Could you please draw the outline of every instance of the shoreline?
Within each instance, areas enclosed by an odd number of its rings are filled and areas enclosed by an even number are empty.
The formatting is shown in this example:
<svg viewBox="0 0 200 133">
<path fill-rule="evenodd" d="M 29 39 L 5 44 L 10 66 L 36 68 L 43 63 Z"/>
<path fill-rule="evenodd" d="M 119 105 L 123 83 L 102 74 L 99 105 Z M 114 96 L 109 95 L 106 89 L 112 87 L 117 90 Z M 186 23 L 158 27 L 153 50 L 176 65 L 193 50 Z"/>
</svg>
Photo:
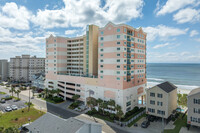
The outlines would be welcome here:
<svg viewBox="0 0 200 133">
<path fill-rule="evenodd" d="M 194 89 L 198 88 L 200 86 L 196 86 L 184 85 L 174 85 L 177 86 L 177 92 L 181 94 L 188 94 Z M 147 88 L 150 88 L 157 85 L 157 84 L 161 84 L 157 82 L 147 82 Z"/>
</svg>

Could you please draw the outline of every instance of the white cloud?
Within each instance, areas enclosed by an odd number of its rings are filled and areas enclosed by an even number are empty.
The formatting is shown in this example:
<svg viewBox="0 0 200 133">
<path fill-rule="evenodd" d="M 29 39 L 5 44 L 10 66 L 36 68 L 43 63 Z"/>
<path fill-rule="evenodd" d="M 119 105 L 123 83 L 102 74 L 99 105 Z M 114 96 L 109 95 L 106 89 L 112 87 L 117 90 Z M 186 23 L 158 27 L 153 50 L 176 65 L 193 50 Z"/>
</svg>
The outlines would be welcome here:
<svg viewBox="0 0 200 133">
<path fill-rule="evenodd" d="M 190 33 L 190 37 L 192 37 L 199 34 L 200 33 L 196 30 L 192 30 Z"/>
<path fill-rule="evenodd" d="M 169 43 L 165 43 L 163 44 L 155 45 L 153 48 L 155 49 L 164 47 L 170 45 Z"/>
<path fill-rule="evenodd" d="M 164 15 L 168 13 L 171 13 L 180 9 L 183 8 L 188 5 L 195 4 L 196 0 L 168 0 L 164 6 L 160 7 L 160 9 L 156 14 L 157 16 L 162 15 Z"/>
<path fill-rule="evenodd" d="M 7 29 L 0 27 L 0 37 L 7 36 L 11 35 L 11 33 L 9 29 Z"/>
<path fill-rule="evenodd" d="M 188 30 L 188 28 L 186 29 L 181 29 L 173 27 L 168 27 L 164 25 L 157 25 L 159 26 L 151 27 L 144 27 L 143 29 L 146 33 L 147 31 L 147 39 L 148 41 L 152 41 L 156 39 L 165 40 L 169 38 L 170 37 L 182 35 L 186 34 Z"/>
<path fill-rule="evenodd" d="M 200 10 L 198 10 L 190 8 L 185 8 L 187 9 L 183 9 L 181 10 L 173 16 L 173 20 L 176 21 L 178 22 L 176 23 L 182 23 L 191 22 L 200 21 Z"/>
<path fill-rule="evenodd" d="M 194 40 L 198 41 L 196 42 L 200 42 L 200 38 L 198 38 Z"/>
<path fill-rule="evenodd" d="M 49 9 L 42 10 L 38 10 L 37 14 L 32 18 L 33 23 L 42 27 L 43 28 L 65 27 L 84 27 L 88 24 L 95 24 L 101 26 L 105 25 L 108 21 L 112 21 L 115 23 L 121 23 L 129 21 L 134 18 L 137 18 L 142 16 L 142 9 L 144 4 L 144 0 L 133 0 L 135 1 L 129 0 L 116 0 L 118 1 L 110 0 L 106 0 L 105 6 L 101 8 L 101 1 L 99 0 L 63 0 L 65 4 L 65 7 L 60 9 L 54 10 L 47 10 Z"/>
<path fill-rule="evenodd" d="M 76 30 L 66 30 L 65 33 L 65 35 L 69 35 L 74 34 L 78 31 Z"/>
<path fill-rule="evenodd" d="M 0 7 L 0 26 L 6 28 L 12 28 L 21 30 L 25 30 L 29 29 L 29 21 L 31 17 L 31 12 L 30 12 L 25 8 L 27 7 L 22 6 L 18 6 L 16 3 L 12 2 L 11 3 L 7 3 L 2 7 Z"/>
</svg>

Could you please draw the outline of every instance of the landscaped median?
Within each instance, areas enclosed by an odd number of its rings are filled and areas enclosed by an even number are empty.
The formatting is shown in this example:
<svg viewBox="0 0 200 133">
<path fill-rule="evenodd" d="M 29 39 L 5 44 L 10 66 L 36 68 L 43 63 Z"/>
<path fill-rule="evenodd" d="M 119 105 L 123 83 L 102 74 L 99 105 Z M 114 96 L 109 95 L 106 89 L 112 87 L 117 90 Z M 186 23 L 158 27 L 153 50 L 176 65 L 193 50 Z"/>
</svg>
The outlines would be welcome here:
<svg viewBox="0 0 200 133">
<path fill-rule="evenodd" d="M 146 116 L 145 115 L 145 114 L 141 114 L 142 113 L 145 109 L 146 108 L 140 108 L 140 109 L 137 107 L 134 108 L 134 109 L 128 112 L 121 118 L 119 118 L 120 117 L 116 114 L 112 113 L 110 113 L 106 111 L 103 112 L 101 109 L 98 111 L 97 110 L 93 108 L 92 110 L 87 112 L 88 115 L 96 117 L 101 119 L 106 120 L 111 122 L 122 123 L 129 123 L 125 125 L 128 125 L 130 127 L 141 118 Z M 141 115 L 134 119 L 132 119 L 138 115 L 138 113 L 139 115 L 140 113 Z M 117 120 L 119 120 L 121 119 L 121 121 L 120 122 Z M 132 120 L 134 121 L 131 121 Z"/>
<path fill-rule="evenodd" d="M 22 126 L 24 124 L 31 122 L 35 120 L 44 114 L 45 113 L 38 110 L 37 110 L 34 108 L 32 106 L 28 112 L 28 108 L 21 109 L 14 111 L 2 114 L 0 114 L 0 132 L 2 132 L 9 128 L 11 127 L 12 128 L 18 128 Z M 3 131 L 1 131 L 2 129 Z"/>
</svg>

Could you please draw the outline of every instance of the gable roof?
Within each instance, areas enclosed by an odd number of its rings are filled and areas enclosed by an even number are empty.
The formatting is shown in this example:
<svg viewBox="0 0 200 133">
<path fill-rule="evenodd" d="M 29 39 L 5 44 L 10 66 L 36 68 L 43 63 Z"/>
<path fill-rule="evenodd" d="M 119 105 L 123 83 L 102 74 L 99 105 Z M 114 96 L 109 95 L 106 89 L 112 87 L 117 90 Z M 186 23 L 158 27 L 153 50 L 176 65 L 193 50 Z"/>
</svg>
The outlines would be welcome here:
<svg viewBox="0 0 200 133">
<path fill-rule="evenodd" d="M 172 91 L 177 88 L 176 86 L 171 83 L 167 81 L 165 82 L 164 82 L 160 84 L 156 85 L 157 86 L 163 90 L 168 93 Z"/>
<path fill-rule="evenodd" d="M 200 86 L 199 88 L 194 89 L 187 95 L 189 96 L 200 93 Z"/>
<path fill-rule="evenodd" d="M 100 124 L 95 123 L 88 121 L 86 122 L 72 117 L 68 119 L 64 119 L 52 114 L 47 112 L 47 113 L 42 116 L 26 127 L 28 129 L 34 133 L 39 131 L 39 132 L 56 133 L 63 133 L 67 131 L 71 133 L 75 133 L 82 128 L 83 125 L 88 124 L 95 124 L 101 126 Z"/>
</svg>

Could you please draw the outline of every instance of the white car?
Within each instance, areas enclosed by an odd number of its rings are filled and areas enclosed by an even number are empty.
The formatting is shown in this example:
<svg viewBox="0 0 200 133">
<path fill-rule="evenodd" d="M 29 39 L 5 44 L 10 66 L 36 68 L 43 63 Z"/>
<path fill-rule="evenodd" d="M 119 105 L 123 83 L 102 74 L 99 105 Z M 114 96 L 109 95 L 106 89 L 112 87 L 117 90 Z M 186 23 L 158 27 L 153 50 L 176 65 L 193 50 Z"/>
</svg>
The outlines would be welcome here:
<svg viewBox="0 0 200 133">
<path fill-rule="evenodd" d="M 12 110 L 17 110 L 19 108 L 15 105 L 13 105 L 11 106 Z"/>
<path fill-rule="evenodd" d="M 8 105 L 5 109 L 6 112 L 8 112 L 12 111 L 12 108 L 9 106 Z"/>
</svg>

